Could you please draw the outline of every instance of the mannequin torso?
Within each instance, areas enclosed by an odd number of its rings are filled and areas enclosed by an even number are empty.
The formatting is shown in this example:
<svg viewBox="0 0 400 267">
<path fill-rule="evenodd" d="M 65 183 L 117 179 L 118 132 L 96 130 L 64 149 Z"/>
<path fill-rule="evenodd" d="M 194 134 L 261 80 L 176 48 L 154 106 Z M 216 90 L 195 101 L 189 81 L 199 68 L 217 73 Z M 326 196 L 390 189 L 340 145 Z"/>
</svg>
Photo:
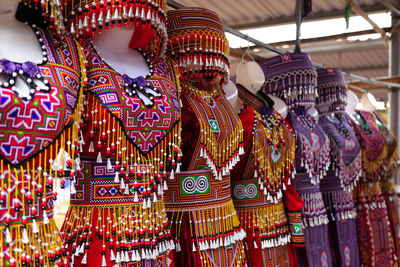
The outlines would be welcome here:
<svg viewBox="0 0 400 267">
<path fill-rule="evenodd" d="M 37 64 L 41 63 L 44 56 L 41 48 L 35 33 L 30 26 L 24 23 L 20 22 L 14 17 L 19 3 L 19 1 L 2 1 L 0 11 L 0 36 L 3 36 L 0 39 L 0 59 L 6 59 L 13 62 L 20 63 L 30 61 Z M 21 96 L 27 96 L 29 88 L 18 76 L 15 83 L 16 89 Z M 0 82 L 7 82 L 6 78 L 0 75 Z"/>
<path fill-rule="evenodd" d="M 136 50 L 129 48 L 128 44 L 133 33 L 132 28 L 113 28 L 96 35 L 95 36 L 92 42 L 97 52 L 105 62 L 107 62 L 117 73 L 125 74 L 132 78 L 139 76 L 145 76 L 149 74 L 149 69 L 143 56 Z"/>
</svg>

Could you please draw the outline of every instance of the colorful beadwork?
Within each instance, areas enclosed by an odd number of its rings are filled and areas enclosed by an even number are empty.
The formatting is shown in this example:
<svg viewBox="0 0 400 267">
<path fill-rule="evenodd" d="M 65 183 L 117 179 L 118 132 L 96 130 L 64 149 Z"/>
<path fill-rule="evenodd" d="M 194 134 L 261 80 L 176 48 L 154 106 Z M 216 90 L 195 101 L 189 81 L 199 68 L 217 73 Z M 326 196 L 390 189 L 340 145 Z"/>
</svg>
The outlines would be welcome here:
<svg viewBox="0 0 400 267">
<path fill-rule="evenodd" d="M 162 96 L 153 98 L 153 105 L 149 105 L 137 94 L 128 95 L 125 78 L 103 62 L 87 41 L 85 44 L 85 52 L 89 66 L 87 73 L 88 77 L 88 84 L 84 117 L 85 129 L 83 135 L 85 142 L 81 158 L 81 168 L 77 180 L 75 192 L 71 197 L 71 205 L 62 231 L 75 266 L 84 265 L 89 262 L 103 266 L 114 264 L 135 264 L 139 262 L 145 263 L 160 257 L 165 258 L 167 252 L 176 246 L 172 240 L 163 200 L 164 190 L 168 189 L 166 181 L 167 175 L 174 179 L 174 172 L 179 172 L 181 164 L 180 138 L 180 101 L 178 97 L 180 88 L 176 68 L 169 59 L 152 58 L 150 63 L 152 71 L 145 81 Z"/>
<path fill-rule="evenodd" d="M 221 21 L 218 15 L 212 11 L 200 8 L 183 8 L 185 9 L 173 10 L 168 11 L 168 35 L 169 39 L 167 48 L 172 57 L 176 60 L 182 71 L 182 78 L 197 77 L 205 76 L 212 78 L 220 77 L 221 79 L 226 81 L 229 77 L 229 45 L 223 29 Z"/>
<path fill-rule="evenodd" d="M 53 202 L 57 197 L 58 192 L 69 180 L 74 181 L 79 160 L 78 154 L 82 145 L 80 124 L 83 104 L 82 95 L 85 78 L 84 63 L 84 54 L 80 46 L 69 37 L 39 28 L 33 25 L 33 28 L 46 51 L 45 60 L 40 64 L 36 66 L 36 78 L 41 80 L 48 85 L 48 90 L 38 90 L 28 99 L 20 98 L 13 88 L 7 88 L 3 85 L 0 91 L 1 122 L 0 153 L 1 160 L 0 217 L 3 218 L 0 228 L 2 232 L 0 236 L 0 266 L 20 266 L 29 264 L 44 265 L 67 265 L 66 256 L 58 230 L 53 219 Z M 18 74 L 25 73 L 25 69 Z"/>
</svg>

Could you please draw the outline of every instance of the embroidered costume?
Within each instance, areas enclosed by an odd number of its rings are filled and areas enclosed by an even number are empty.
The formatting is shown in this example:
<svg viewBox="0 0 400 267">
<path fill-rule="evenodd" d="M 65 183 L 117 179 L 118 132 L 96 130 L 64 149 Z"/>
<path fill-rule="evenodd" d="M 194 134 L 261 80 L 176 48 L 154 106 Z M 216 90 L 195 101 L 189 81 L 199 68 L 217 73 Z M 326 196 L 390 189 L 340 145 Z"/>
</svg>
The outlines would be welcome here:
<svg viewBox="0 0 400 267">
<path fill-rule="evenodd" d="M 240 99 L 243 103 L 243 108 L 239 114 L 244 130 L 244 147 L 245 153 L 238 164 L 232 169 L 232 194 L 235 206 L 241 223 L 247 234 L 245 241 L 245 246 L 248 257 L 248 261 L 251 266 L 297 266 L 297 262 L 293 247 L 290 242 L 300 243 L 304 242 L 302 233 L 296 230 L 301 228 L 301 220 L 298 226 L 292 218 L 301 218 L 301 210 L 303 202 L 290 183 L 290 179 L 294 166 L 295 139 L 291 128 L 283 118 L 275 111 L 266 107 L 261 99 L 255 96 L 243 87 L 237 84 Z M 288 208 L 289 215 L 289 221 L 284 208 Z"/>
<path fill-rule="evenodd" d="M 288 106 L 289 110 L 287 118 L 296 135 L 296 153 L 294 186 L 304 202 L 304 206 L 302 210 L 302 231 L 304 231 L 307 259 L 304 258 L 304 253 L 298 253 L 299 264 L 304 265 L 307 260 L 310 266 L 317 266 L 321 264 L 325 266 L 332 265 L 332 258 L 328 239 L 327 214 L 320 189 L 319 182 L 326 174 L 330 164 L 330 144 L 329 140 L 314 118 L 307 113 L 315 101 L 316 91 L 317 74 L 308 55 L 303 53 L 290 53 L 271 58 L 260 62 L 267 80 L 262 89 L 267 93 L 272 94 L 284 100 Z"/>
<path fill-rule="evenodd" d="M 174 248 L 163 200 L 163 193 L 167 188 L 167 172 L 176 171 L 180 168 L 180 109 L 178 73 L 172 61 L 158 56 L 163 46 L 160 42 L 166 40 L 161 38 L 165 25 L 158 25 L 152 39 L 141 51 L 149 67 L 150 74 L 146 76 L 132 77 L 119 73 L 110 67 L 97 53 L 88 39 L 81 38 L 88 63 L 86 96 L 83 135 L 85 142 L 81 156 L 81 165 L 77 176 L 76 191 L 71 197 L 71 204 L 63 228 L 64 238 L 74 266 L 121 266 L 140 266 L 144 265 L 169 266 L 167 252 Z M 70 28 L 77 27 L 79 33 L 89 36 L 97 30 L 119 25 L 121 20 L 128 26 L 136 23 L 135 34 L 150 27 L 155 23 L 165 23 L 164 1 L 128 2 L 113 2 L 93 1 L 89 8 L 81 3 L 74 7 L 76 16 L 71 18 Z M 79 27 L 81 21 L 85 22 L 88 17 L 95 18 L 88 27 Z M 139 16 L 132 16 L 132 10 L 139 10 Z M 142 17 L 143 13 L 150 17 Z M 109 14 L 113 14 L 110 20 Z"/>
<path fill-rule="evenodd" d="M 395 192 L 394 187 L 394 174 L 398 167 L 398 145 L 397 140 L 394 134 L 385 124 L 382 118 L 378 113 L 374 112 L 373 115 L 378 126 L 381 132 L 385 139 L 386 153 L 386 160 L 384 160 L 384 168 L 382 172 L 382 179 L 381 177 L 382 188 L 388 209 L 389 216 L 392 228 L 393 236 L 395 241 L 395 245 L 397 258 L 400 258 L 400 240 L 398 237 L 398 231 L 396 226 L 399 225 L 399 213 L 397 207 L 398 198 Z"/>
<path fill-rule="evenodd" d="M 334 266 L 358 266 L 360 265 L 356 223 L 356 212 L 352 196 L 352 191 L 358 180 L 361 174 L 361 148 L 352 126 L 351 122 L 344 110 L 347 103 L 347 87 L 341 71 L 337 69 L 328 68 L 326 69 L 318 69 L 318 96 L 316 99 L 316 106 L 319 112 L 319 124 L 323 129 L 329 138 L 331 145 L 331 166 L 326 176 L 321 182 L 320 186 L 329 217 L 329 225 L 331 241 L 335 259 Z"/>
<path fill-rule="evenodd" d="M 392 230 L 387 206 L 382 189 L 381 176 L 387 154 L 386 155 L 385 139 L 376 123 L 374 115 L 366 111 L 356 111 L 352 118 L 353 124 L 362 147 L 362 161 L 363 171 L 360 184 L 355 188 L 353 196 L 357 211 L 357 224 L 361 258 L 361 264 L 369 266 L 392 266 L 395 261 L 395 251 Z"/>
<path fill-rule="evenodd" d="M 168 34 L 169 38 L 168 53 L 178 62 L 182 74 L 181 78 L 182 94 L 182 137 L 183 165 L 180 173 L 175 174 L 175 180 L 168 180 L 168 190 L 165 194 L 165 202 L 172 224 L 172 230 L 176 244 L 176 250 L 174 254 L 174 263 L 178 266 L 243 266 L 246 262 L 245 251 L 241 240 L 245 235 L 235 211 L 231 197 L 230 171 L 239 160 L 239 156 L 243 154 L 243 130 L 241 122 L 232 107 L 224 96 L 220 85 L 228 76 L 228 66 L 229 47 L 218 15 L 211 11 L 200 8 L 185 8 L 168 12 Z"/>
<path fill-rule="evenodd" d="M 68 36 L 56 33 L 56 28 L 51 30 L 31 25 L 41 46 L 43 57 L 39 64 L 28 61 L 21 63 L 13 62 L 6 59 L 0 59 L 0 76 L 6 80 L 0 83 L 0 176 L 1 180 L 0 197 L 0 266 L 67 266 L 66 256 L 61 237 L 53 219 L 53 203 L 57 197 L 56 186 L 63 188 L 67 182 L 75 180 L 77 160 L 76 156 L 81 146 L 80 119 L 81 121 L 83 82 L 85 78 L 84 71 L 84 55 L 80 46 Z M 52 1 L 42 1 L 43 6 L 51 5 L 55 8 L 52 13 L 47 13 L 38 5 L 31 3 L 21 3 L 17 11 L 17 18 L 21 19 L 30 17 L 37 12 L 45 14 L 52 19 L 46 22 L 54 22 L 54 16 L 59 14 L 57 5 Z M 18 85 L 25 84 L 31 90 L 24 92 Z M 38 10 L 33 12 L 29 5 L 35 6 Z"/>
</svg>

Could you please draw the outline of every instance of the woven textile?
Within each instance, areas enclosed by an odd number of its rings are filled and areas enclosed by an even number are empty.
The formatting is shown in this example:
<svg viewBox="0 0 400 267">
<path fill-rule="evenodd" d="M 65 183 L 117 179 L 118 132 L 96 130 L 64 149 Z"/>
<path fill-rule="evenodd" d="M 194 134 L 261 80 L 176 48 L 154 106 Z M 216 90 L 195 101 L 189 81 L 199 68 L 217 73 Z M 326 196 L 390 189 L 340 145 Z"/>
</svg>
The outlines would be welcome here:
<svg viewBox="0 0 400 267">
<path fill-rule="evenodd" d="M 228 80 L 229 76 L 229 45 L 223 29 L 222 23 L 218 15 L 212 11 L 201 8 L 183 8 L 181 9 L 168 11 L 168 52 L 178 63 L 182 71 L 183 78 L 192 77 L 219 77 L 223 80 Z"/>
<path fill-rule="evenodd" d="M 34 77 L 29 77 L 29 71 L 22 66 L 23 70 L 15 72 L 15 77 L 23 79 L 30 79 L 32 88 L 42 81 L 45 88 L 38 87 L 30 93 L 28 98 L 20 97 L 18 91 L 3 85 L 0 89 L 0 161 L 1 173 L 0 202 L 1 232 L 0 237 L 1 249 L 0 266 L 21 266 L 37 259 L 37 264 L 65 264 L 66 260 L 62 247 L 62 242 L 53 218 L 53 201 L 58 197 L 53 185 L 64 187 L 67 178 L 74 179 L 76 164 L 75 159 L 80 147 L 79 126 L 82 103 L 84 56 L 80 46 L 70 37 L 34 27 L 38 40 L 42 47 L 45 56 L 42 64 L 22 63 L 36 69 Z M 2 75 L 9 74 L 10 66 L 19 68 L 19 64 L 1 59 L 0 67 Z M 42 249 L 31 249 L 36 246 Z"/>
<path fill-rule="evenodd" d="M 75 266 L 85 265 L 87 261 L 102 266 L 114 264 L 141 265 L 151 263 L 155 258 L 163 267 L 166 262 L 166 252 L 174 248 L 165 211 L 162 195 L 166 187 L 167 171 L 179 171 L 181 154 L 180 147 L 179 83 L 177 79 L 176 69 L 170 60 L 153 58 L 151 62 L 153 73 L 139 82 L 149 91 L 155 94 L 150 104 L 139 94 L 131 95 L 125 78 L 103 62 L 93 49 L 85 41 L 85 53 L 88 60 L 88 86 L 86 94 L 86 104 L 84 114 L 85 129 L 82 134 L 85 141 L 82 153 L 81 166 L 77 180 L 75 192 L 71 197 L 71 205 L 62 231 Z M 78 229 L 87 229 L 83 238 Z"/>
</svg>

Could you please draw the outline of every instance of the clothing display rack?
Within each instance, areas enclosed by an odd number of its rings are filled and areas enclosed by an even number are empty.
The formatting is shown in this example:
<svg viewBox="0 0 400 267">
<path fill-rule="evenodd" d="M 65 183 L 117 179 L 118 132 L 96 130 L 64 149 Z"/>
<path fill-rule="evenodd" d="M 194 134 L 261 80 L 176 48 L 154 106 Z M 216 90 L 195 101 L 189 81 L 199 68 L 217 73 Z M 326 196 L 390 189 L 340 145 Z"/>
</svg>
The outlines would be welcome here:
<svg viewBox="0 0 400 267">
<path fill-rule="evenodd" d="M 238 37 L 270 51 L 274 52 L 278 54 L 283 54 L 288 52 L 288 51 L 275 47 L 269 44 L 267 44 L 239 31 L 234 29 L 230 26 L 224 25 L 224 30 Z M 388 82 L 378 81 L 377 80 L 361 76 L 346 72 L 342 72 L 344 76 L 345 76 L 351 79 L 354 79 L 372 84 L 379 85 L 390 88 L 400 88 L 400 84 Z M 168 0 L 167 2 L 169 6 L 176 9 L 186 7 L 174 0 Z M 326 68 L 326 66 L 318 63 L 314 63 L 315 68 Z M 365 93 L 365 90 L 362 90 L 361 93 Z"/>
</svg>

